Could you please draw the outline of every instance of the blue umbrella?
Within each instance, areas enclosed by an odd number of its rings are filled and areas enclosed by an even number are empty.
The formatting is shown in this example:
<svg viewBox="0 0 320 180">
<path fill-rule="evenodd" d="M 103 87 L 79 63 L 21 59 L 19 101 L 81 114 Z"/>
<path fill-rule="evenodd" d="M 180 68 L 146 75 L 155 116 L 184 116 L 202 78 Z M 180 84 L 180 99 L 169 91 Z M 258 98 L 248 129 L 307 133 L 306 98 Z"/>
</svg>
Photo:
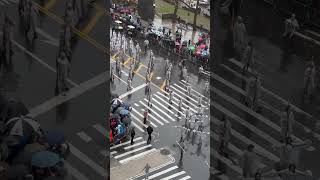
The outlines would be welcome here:
<svg viewBox="0 0 320 180">
<path fill-rule="evenodd" d="M 46 141 L 49 145 L 61 144 L 65 142 L 65 138 L 64 134 L 63 134 L 60 132 L 47 132 L 49 133 L 45 133 L 45 137 Z"/>
<path fill-rule="evenodd" d="M 129 111 L 125 109 L 124 109 L 120 111 L 120 115 L 124 115 L 124 116 L 129 114 Z"/>
<path fill-rule="evenodd" d="M 51 167 L 55 165 L 61 161 L 60 156 L 55 153 L 48 151 L 40 151 L 42 152 L 38 152 L 33 155 L 31 161 L 31 165 L 36 167 L 43 168 Z"/>
</svg>

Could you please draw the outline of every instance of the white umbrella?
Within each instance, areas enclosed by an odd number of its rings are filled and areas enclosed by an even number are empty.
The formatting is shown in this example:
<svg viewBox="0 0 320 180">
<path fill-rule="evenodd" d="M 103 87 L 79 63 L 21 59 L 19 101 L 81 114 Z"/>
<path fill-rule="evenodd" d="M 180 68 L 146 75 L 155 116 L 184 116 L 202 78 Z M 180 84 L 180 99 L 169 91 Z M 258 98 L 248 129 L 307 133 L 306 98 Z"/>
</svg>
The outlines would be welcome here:
<svg viewBox="0 0 320 180">
<path fill-rule="evenodd" d="M 129 24 L 128 28 L 132 29 L 136 28 L 134 26 L 130 25 Z"/>
<path fill-rule="evenodd" d="M 23 136 L 27 134 L 25 133 L 32 133 L 32 131 L 38 132 L 38 131 L 40 128 L 40 124 L 34 120 L 30 118 L 23 116 L 19 116 L 21 117 L 15 117 L 9 120 L 6 124 L 7 128 L 10 129 L 9 134 L 12 135 Z M 31 135 L 29 134 L 28 134 L 26 135 Z"/>
<path fill-rule="evenodd" d="M 119 24 L 123 23 L 121 21 L 117 20 L 116 19 L 115 23 Z"/>
</svg>

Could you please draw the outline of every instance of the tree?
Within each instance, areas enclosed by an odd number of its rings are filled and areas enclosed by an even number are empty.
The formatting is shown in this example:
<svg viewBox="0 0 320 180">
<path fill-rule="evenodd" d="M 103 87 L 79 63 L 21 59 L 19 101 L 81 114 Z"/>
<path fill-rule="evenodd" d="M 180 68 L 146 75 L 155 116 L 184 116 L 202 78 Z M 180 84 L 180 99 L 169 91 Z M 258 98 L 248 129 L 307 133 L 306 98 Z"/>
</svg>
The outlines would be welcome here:
<svg viewBox="0 0 320 180">
<path fill-rule="evenodd" d="M 197 0 L 195 12 L 194 10 L 194 16 L 193 25 L 193 29 L 196 29 L 197 18 L 199 5 L 199 0 Z"/>
</svg>

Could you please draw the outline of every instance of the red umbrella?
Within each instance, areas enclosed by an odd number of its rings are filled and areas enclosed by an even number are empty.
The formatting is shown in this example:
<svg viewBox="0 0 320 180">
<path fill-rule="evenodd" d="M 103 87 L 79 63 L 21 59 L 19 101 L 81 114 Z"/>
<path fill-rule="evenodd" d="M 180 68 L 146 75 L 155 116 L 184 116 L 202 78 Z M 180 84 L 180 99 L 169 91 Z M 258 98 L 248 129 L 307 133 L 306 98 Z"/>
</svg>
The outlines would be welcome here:
<svg viewBox="0 0 320 180">
<path fill-rule="evenodd" d="M 199 47 L 201 48 L 199 49 L 205 49 L 206 47 L 206 45 L 205 44 L 201 44 Z"/>
<path fill-rule="evenodd" d="M 111 143 L 113 140 L 112 130 L 111 132 L 110 130 L 109 137 Z"/>
<path fill-rule="evenodd" d="M 198 41 L 202 41 L 203 39 L 204 38 L 200 37 L 199 36 Z"/>
<path fill-rule="evenodd" d="M 199 50 L 197 51 L 196 52 L 195 54 L 198 56 L 201 55 L 201 51 Z"/>
</svg>

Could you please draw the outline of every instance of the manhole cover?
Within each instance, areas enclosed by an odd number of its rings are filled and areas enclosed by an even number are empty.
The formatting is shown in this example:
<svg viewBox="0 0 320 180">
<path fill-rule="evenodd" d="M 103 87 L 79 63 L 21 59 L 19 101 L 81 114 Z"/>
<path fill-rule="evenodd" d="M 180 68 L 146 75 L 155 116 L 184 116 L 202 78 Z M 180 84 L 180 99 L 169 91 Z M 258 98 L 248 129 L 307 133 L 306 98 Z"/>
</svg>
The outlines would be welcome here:
<svg viewBox="0 0 320 180">
<path fill-rule="evenodd" d="M 171 152 L 167 149 L 164 149 L 160 150 L 160 153 L 163 155 L 169 155 L 170 153 Z"/>
</svg>

